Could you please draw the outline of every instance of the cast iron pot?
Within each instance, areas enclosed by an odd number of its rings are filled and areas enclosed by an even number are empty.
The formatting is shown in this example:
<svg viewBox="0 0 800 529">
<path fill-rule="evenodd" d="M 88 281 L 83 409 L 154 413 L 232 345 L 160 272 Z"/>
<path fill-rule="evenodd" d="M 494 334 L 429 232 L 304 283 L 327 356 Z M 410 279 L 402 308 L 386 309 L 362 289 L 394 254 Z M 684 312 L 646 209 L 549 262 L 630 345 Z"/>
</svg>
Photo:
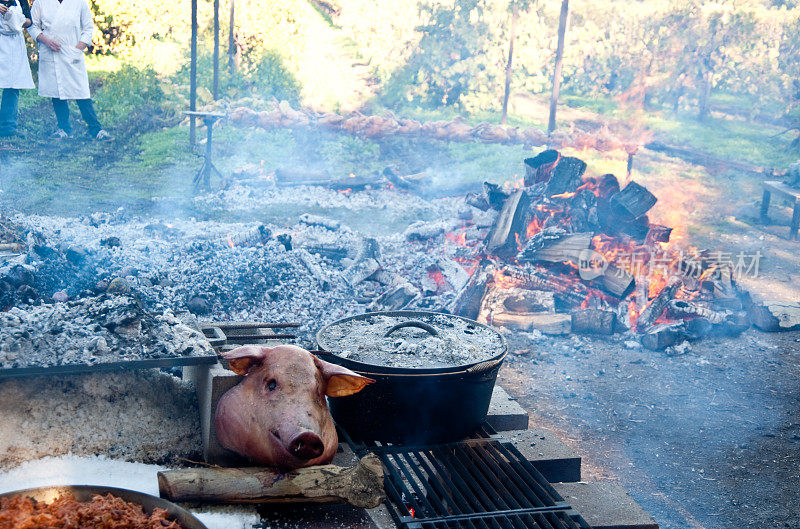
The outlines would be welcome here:
<svg viewBox="0 0 800 529">
<path fill-rule="evenodd" d="M 494 329 L 462 317 L 430 312 L 399 311 L 369 313 L 340 320 L 322 328 L 316 335 L 320 349 L 319 356 L 325 360 L 345 367 L 377 381 L 355 395 L 330 399 L 329 404 L 334 420 L 354 439 L 407 444 L 439 443 L 460 440 L 474 432 L 486 417 L 498 372 L 507 353 L 507 343 Z M 364 320 L 373 316 L 384 316 L 408 319 L 390 328 L 386 335 L 404 327 L 416 327 L 435 332 L 431 325 L 417 320 L 435 316 L 464 320 L 475 326 L 486 329 L 500 337 L 501 346 L 494 356 L 483 362 L 454 367 L 417 369 L 382 366 L 359 362 L 338 356 L 339 345 L 329 335 L 329 328 L 354 320 Z"/>
</svg>

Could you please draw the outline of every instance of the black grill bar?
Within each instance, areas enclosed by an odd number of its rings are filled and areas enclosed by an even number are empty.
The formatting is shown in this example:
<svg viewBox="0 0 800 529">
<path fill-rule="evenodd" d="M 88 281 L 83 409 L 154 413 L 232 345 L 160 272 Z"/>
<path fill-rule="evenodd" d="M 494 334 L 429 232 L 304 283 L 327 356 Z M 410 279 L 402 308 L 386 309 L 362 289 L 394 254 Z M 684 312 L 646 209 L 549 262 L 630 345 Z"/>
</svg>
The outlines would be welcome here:
<svg viewBox="0 0 800 529">
<path fill-rule="evenodd" d="M 586 523 L 512 444 L 485 425 L 474 436 L 461 442 L 432 445 L 401 446 L 374 442 L 356 443 L 343 431 L 342 436 L 360 457 L 374 451 L 384 466 L 388 509 L 396 522 L 405 529 L 590 529 Z"/>
</svg>

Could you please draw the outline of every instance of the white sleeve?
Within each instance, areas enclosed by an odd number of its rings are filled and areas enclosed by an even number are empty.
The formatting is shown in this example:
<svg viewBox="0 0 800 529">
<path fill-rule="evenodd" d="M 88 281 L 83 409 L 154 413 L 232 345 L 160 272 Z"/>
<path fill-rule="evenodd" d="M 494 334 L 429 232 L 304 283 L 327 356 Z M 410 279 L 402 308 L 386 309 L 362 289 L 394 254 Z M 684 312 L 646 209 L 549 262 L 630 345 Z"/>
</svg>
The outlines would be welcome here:
<svg viewBox="0 0 800 529">
<path fill-rule="evenodd" d="M 83 0 L 81 8 L 81 33 L 79 41 L 84 43 L 88 46 L 91 46 L 94 29 L 94 26 L 92 14 L 87 2 Z"/>
<path fill-rule="evenodd" d="M 28 32 L 31 38 L 36 41 L 38 37 L 42 32 L 42 25 L 41 3 L 39 0 L 35 0 L 31 8 L 31 16 L 32 24 L 27 29 Z"/>
</svg>

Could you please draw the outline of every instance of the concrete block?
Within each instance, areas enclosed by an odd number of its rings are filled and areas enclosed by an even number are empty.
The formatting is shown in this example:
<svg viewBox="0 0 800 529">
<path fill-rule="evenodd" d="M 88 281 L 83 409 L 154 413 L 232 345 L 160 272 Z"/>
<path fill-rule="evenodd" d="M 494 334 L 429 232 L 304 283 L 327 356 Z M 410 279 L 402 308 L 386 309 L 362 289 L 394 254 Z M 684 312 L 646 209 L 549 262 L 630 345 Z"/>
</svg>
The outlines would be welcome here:
<svg viewBox="0 0 800 529">
<path fill-rule="evenodd" d="M 217 402 L 223 394 L 241 381 L 244 377 L 236 374 L 218 363 L 211 366 L 192 366 L 184 368 L 184 378 L 196 385 L 200 412 L 200 421 L 203 444 L 203 455 L 206 463 L 228 466 L 245 465 L 247 460 L 221 446 L 217 438 L 213 425 Z"/>
<path fill-rule="evenodd" d="M 610 482 L 580 482 L 576 483 L 554 483 L 553 486 L 564 499 L 568 503 L 579 513 L 593 529 L 658 529 L 659 525 L 655 521 L 619 484 Z"/>
<path fill-rule="evenodd" d="M 528 428 L 529 420 L 528 414 L 500 385 L 495 385 L 486 421 L 497 431 L 524 430 Z"/>
<path fill-rule="evenodd" d="M 581 480 L 581 458 L 549 431 L 538 429 L 504 431 L 502 436 L 517 448 L 549 482 L 576 482 Z"/>
</svg>

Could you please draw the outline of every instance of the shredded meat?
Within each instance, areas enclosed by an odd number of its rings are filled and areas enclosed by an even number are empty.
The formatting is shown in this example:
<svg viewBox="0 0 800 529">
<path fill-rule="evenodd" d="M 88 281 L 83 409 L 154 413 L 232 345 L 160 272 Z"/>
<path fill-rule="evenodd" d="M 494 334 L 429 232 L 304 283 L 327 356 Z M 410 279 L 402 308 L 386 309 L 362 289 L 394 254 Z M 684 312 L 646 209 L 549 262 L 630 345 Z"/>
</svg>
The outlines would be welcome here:
<svg viewBox="0 0 800 529">
<path fill-rule="evenodd" d="M 0 498 L 0 529 L 183 529 L 179 522 L 167 520 L 167 511 L 156 508 L 152 514 L 145 514 L 141 506 L 108 494 L 104 496 L 94 495 L 91 501 L 83 503 L 78 501 L 71 495 L 62 496 L 50 503 L 39 502 L 20 496 L 8 498 Z"/>
</svg>

